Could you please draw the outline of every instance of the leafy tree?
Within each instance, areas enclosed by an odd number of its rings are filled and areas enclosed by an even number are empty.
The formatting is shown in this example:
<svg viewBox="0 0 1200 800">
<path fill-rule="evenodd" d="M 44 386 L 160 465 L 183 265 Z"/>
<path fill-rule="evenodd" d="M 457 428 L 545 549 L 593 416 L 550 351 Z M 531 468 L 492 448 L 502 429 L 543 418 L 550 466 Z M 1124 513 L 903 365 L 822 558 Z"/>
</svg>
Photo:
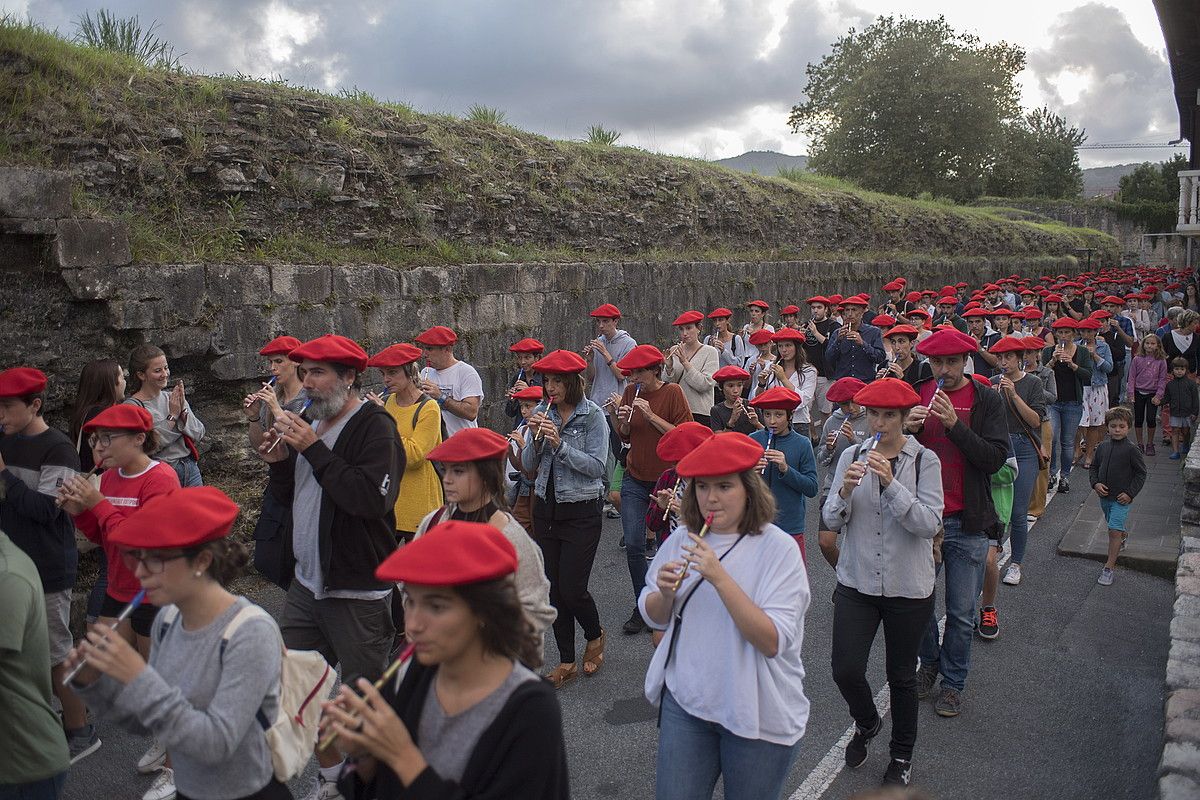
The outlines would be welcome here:
<svg viewBox="0 0 1200 800">
<path fill-rule="evenodd" d="M 810 165 L 819 172 L 845 178 L 872 189 L 911 197 L 926 191 L 936 196 L 966 199 L 980 195 L 1006 135 L 1005 125 L 1021 116 L 1015 77 L 1026 64 L 1023 49 L 1006 43 L 984 44 L 976 37 L 955 32 L 942 18 L 924 21 L 886 16 L 860 32 L 851 29 L 819 63 L 806 66 L 805 101 L 794 106 L 788 121 L 795 132 L 804 132 L 811 138 Z"/>
<path fill-rule="evenodd" d="M 1153 202 L 1163 202 L 1176 205 L 1179 194 L 1178 172 L 1188 168 L 1188 159 L 1181 154 L 1175 154 L 1170 160 L 1158 163 L 1143 162 L 1131 173 L 1120 178 L 1117 200 L 1124 203 Z"/>
<path fill-rule="evenodd" d="M 1083 182 L 1076 149 L 1086 138 L 1085 132 L 1069 124 L 1066 119 L 1042 107 L 1005 126 L 1004 134 L 996 162 L 987 179 L 986 194 L 1003 197 L 1028 197 L 1073 198 L 1081 194 Z"/>
</svg>

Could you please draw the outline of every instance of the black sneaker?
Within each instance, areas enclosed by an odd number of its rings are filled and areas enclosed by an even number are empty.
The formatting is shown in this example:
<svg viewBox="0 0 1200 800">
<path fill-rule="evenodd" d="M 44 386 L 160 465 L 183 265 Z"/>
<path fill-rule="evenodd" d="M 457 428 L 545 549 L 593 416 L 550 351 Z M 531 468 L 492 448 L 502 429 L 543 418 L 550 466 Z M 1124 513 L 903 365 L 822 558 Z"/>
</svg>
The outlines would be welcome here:
<svg viewBox="0 0 1200 800">
<path fill-rule="evenodd" d="M 935 702 L 935 711 L 939 716 L 948 717 L 954 717 L 960 714 L 962 701 L 960 692 L 949 687 L 942 685 L 941 692 Z"/>
<path fill-rule="evenodd" d="M 928 665 L 922 664 L 918 669 L 916 674 L 917 682 L 917 698 L 923 700 L 929 697 L 938 678 L 939 672 L 939 668 L 937 664 Z"/>
<path fill-rule="evenodd" d="M 864 730 L 856 724 L 854 733 L 845 750 L 845 764 L 852 769 L 859 767 L 867 760 L 869 741 L 879 734 L 882 724 L 882 719 L 877 715 L 875 723 L 870 730 Z"/>
<path fill-rule="evenodd" d="M 1069 493 L 1070 489 L 1070 485 L 1068 479 L 1063 478 L 1058 482 L 1057 492 L 1064 494 Z"/>
<path fill-rule="evenodd" d="M 635 607 L 629 620 L 624 623 L 622 630 L 625 635 L 635 635 L 649 629 L 642 617 L 639 609 Z"/>
<path fill-rule="evenodd" d="M 619 549 L 624 550 L 626 549 L 626 543 L 624 540 L 623 534 L 618 541 L 618 545 Z"/>
<path fill-rule="evenodd" d="M 911 761 L 892 758 L 883 777 L 882 785 L 889 785 L 908 786 L 910 782 L 912 769 Z"/>
<path fill-rule="evenodd" d="M 998 624 L 998 612 L 994 606 L 983 606 L 980 611 L 980 616 L 976 628 L 978 634 L 982 639 L 991 640 L 997 638 L 999 629 Z"/>
</svg>

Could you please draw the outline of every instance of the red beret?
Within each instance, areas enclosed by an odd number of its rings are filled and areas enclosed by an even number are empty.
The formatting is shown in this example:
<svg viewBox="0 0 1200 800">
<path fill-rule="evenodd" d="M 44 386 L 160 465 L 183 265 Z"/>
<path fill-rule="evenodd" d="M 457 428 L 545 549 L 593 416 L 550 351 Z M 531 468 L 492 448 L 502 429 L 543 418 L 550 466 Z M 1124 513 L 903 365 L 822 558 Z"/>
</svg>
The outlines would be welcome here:
<svg viewBox="0 0 1200 800">
<path fill-rule="evenodd" d="M 993 385 L 991 379 L 984 375 L 975 373 L 971 376 L 974 380 L 988 387 L 992 387 Z"/>
<path fill-rule="evenodd" d="M 590 316 L 596 318 L 604 318 L 613 319 L 620 318 L 622 315 L 619 309 L 613 304 L 605 303 L 590 312 Z"/>
<path fill-rule="evenodd" d="M 1036 320 L 1041 319 L 1044 315 L 1042 311 L 1035 307 L 1031 306 L 1023 310 L 1022 315 L 1026 320 Z"/>
<path fill-rule="evenodd" d="M 453 345 L 457 340 L 457 335 L 453 330 L 445 326 L 434 326 L 419 334 L 415 339 L 417 343 L 429 346 L 446 346 Z"/>
<path fill-rule="evenodd" d="M 867 307 L 869 304 L 868 300 L 861 295 L 856 295 L 854 296 L 845 298 L 841 302 L 842 306 L 853 305 Z"/>
<path fill-rule="evenodd" d="M 1065 316 L 1057 319 L 1052 323 L 1051 328 L 1055 330 L 1062 329 L 1076 329 L 1077 325 L 1076 321 L 1070 317 L 1066 317 Z"/>
<path fill-rule="evenodd" d="M 712 311 L 706 316 L 710 319 L 715 319 L 732 317 L 733 313 L 730 309 L 723 307 L 718 307 Z"/>
<path fill-rule="evenodd" d="M 759 393 L 750 403 L 752 407 L 762 409 L 776 409 L 791 412 L 801 404 L 802 400 L 798 394 L 789 388 L 782 386 L 777 386 Z"/>
<path fill-rule="evenodd" d="M 520 401 L 542 401 L 544 396 L 543 387 L 537 385 L 533 385 L 526 388 L 513 394 L 511 398 Z"/>
<path fill-rule="evenodd" d="M 820 295 L 816 295 L 805 300 L 806 304 L 811 304 L 818 303 L 826 305 L 831 305 L 831 299 Z"/>
<path fill-rule="evenodd" d="M 368 360 L 367 365 L 371 367 L 383 368 L 400 367 L 418 360 L 424 354 L 421 349 L 407 343 L 397 343 L 389 346 L 373 356 Z"/>
<path fill-rule="evenodd" d="M 258 353 L 263 356 L 280 355 L 287 355 L 293 350 L 301 345 L 300 340 L 295 337 L 285 335 L 274 338 L 263 347 Z"/>
<path fill-rule="evenodd" d="M 802 342 L 806 340 L 806 334 L 796 329 L 788 327 L 783 327 L 772 335 L 772 340 L 777 342 L 784 341 Z"/>
<path fill-rule="evenodd" d="M 487 428 L 467 428 L 458 431 L 427 453 L 426 459 L 437 462 L 458 463 L 494 459 L 502 457 L 508 451 L 509 439 Z"/>
<path fill-rule="evenodd" d="M 854 402 L 867 407 L 889 409 L 909 408 L 920 404 L 920 397 L 909 384 L 902 380 L 894 378 L 884 378 L 872 382 L 857 392 L 854 396 Z"/>
<path fill-rule="evenodd" d="M 921 316 L 928 320 L 933 316 L 926 310 L 922 308 L 914 308 L 905 313 L 906 316 Z"/>
<path fill-rule="evenodd" d="M 746 307 L 757 307 L 766 310 L 770 307 L 768 303 L 762 300 L 753 300 L 746 303 Z"/>
<path fill-rule="evenodd" d="M 450 520 L 434 526 L 412 542 L 396 550 L 376 568 L 375 576 L 378 580 L 425 586 L 457 586 L 495 580 L 517 572 L 518 557 L 514 546 L 500 530 L 489 524 L 454 520 Z"/>
<path fill-rule="evenodd" d="M 832 294 L 828 296 L 828 305 L 836 305 L 841 304 L 843 300 L 843 296 L 840 294 Z"/>
<path fill-rule="evenodd" d="M 1027 349 L 1024 341 L 1020 338 L 1012 336 L 1005 336 L 996 342 L 989 350 L 990 353 L 995 354 L 1010 352 L 1022 352 Z"/>
<path fill-rule="evenodd" d="M 917 350 L 921 355 L 942 357 L 947 356 L 971 354 L 977 352 L 978 344 L 975 339 L 956 330 L 939 330 L 917 344 Z"/>
<path fill-rule="evenodd" d="M 188 548 L 225 537 L 231 530 L 239 511 L 238 505 L 217 488 L 210 486 L 176 488 L 153 497 L 140 507 L 136 513 L 129 516 L 109 534 L 109 541 L 122 547 L 153 549 Z"/>
<path fill-rule="evenodd" d="M 579 354 L 573 351 L 563 350 L 556 350 L 533 363 L 532 370 L 548 374 L 573 374 L 580 373 L 586 370 L 587 364 Z"/>
<path fill-rule="evenodd" d="M 763 446 L 744 434 L 726 431 L 713 435 L 678 462 L 676 472 L 680 475 L 687 478 L 711 477 L 744 472 L 756 467 L 764 452 Z"/>
<path fill-rule="evenodd" d="M 675 326 L 680 326 L 688 324 L 698 324 L 704 320 L 704 315 L 698 311 L 690 310 L 682 313 L 671 323 Z"/>
<path fill-rule="evenodd" d="M 884 338 L 891 338 L 895 336 L 908 336 L 915 339 L 918 334 L 917 329 L 910 325 L 903 324 L 892 327 L 884 336 Z"/>
<path fill-rule="evenodd" d="M 1001 289 L 997 284 L 993 283 L 988 283 L 984 285 L 983 289 L 985 292 L 998 291 Z"/>
<path fill-rule="evenodd" d="M 892 280 L 882 287 L 884 291 L 902 291 L 906 287 L 904 283 L 898 280 Z"/>
<path fill-rule="evenodd" d="M 37 394 L 45 390 L 47 385 L 47 378 L 45 374 L 35 368 L 25 367 L 14 367 L 0 372 L 0 398 L 21 397 Z"/>
<path fill-rule="evenodd" d="M 82 426 L 82 431 L 87 432 L 102 429 L 126 430 L 141 432 L 148 432 L 154 428 L 154 422 L 150 413 L 144 408 L 131 404 L 122 403 L 106 408 Z"/>
<path fill-rule="evenodd" d="M 1101 326 L 1100 320 L 1089 317 L 1076 322 L 1075 327 L 1080 330 L 1099 330 Z"/>
<path fill-rule="evenodd" d="M 966 288 L 968 285 L 968 283 L 964 281 L 959 282 L 954 285 L 956 289 Z"/>
<path fill-rule="evenodd" d="M 943 305 L 957 305 L 957 297 L 953 295 L 945 295 L 945 294 L 937 298 L 936 305 L 942 306 Z"/>
<path fill-rule="evenodd" d="M 905 297 L 906 302 L 919 302 L 922 298 L 921 292 L 915 291 L 911 291 Z"/>
<path fill-rule="evenodd" d="M 665 359 L 661 351 L 653 345 L 644 344 L 635 346 L 621 359 L 617 363 L 619 370 L 632 371 L 638 369 L 650 369 L 662 365 Z"/>
<path fill-rule="evenodd" d="M 831 384 L 826 394 L 827 401 L 839 403 L 852 400 L 855 394 L 859 391 L 866 385 L 862 380 L 852 377 L 844 377 Z"/>
<path fill-rule="evenodd" d="M 1036 295 L 1036 290 L 1031 287 L 1027 286 L 1022 286 L 1020 290 L 1019 294 L 1023 297 L 1027 295 Z"/>
<path fill-rule="evenodd" d="M 799 307 L 795 305 L 787 305 L 780 309 L 780 315 L 798 315 L 800 311 Z"/>
<path fill-rule="evenodd" d="M 1014 314 L 1012 310 L 1005 306 L 1002 306 L 989 312 L 991 316 L 1010 316 Z"/>
<path fill-rule="evenodd" d="M 352 368 L 361 373 L 367 368 L 368 355 L 355 341 L 339 335 L 327 334 L 300 345 L 288 354 L 289 359 L 298 363 L 307 360 L 341 364 Z"/>
<path fill-rule="evenodd" d="M 747 371 L 739 367 L 731 365 L 728 365 L 719 369 L 713 373 L 712 377 L 718 384 L 727 381 L 744 381 L 749 380 L 750 376 Z"/>
<path fill-rule="evenodd" d="M 749 343 L 756 346 L 759 345 L 766 344 L 772 341 L 773 334 L 770 330 L 763 328 L 752 333 L 749 338 Z"/>
<path fill-rule="evenodd" d="M 877 327 L 888 327 L 893 326 L 897 322 L 896 318 L 886 314 L 879 314 L 872 319 L 870 324 L 871 324 Z"/>
<path fill-rule="evenodd" d="M 537 354 L 545 351 L 545 346 L 539 341 L 533 338 L 525 338 L 509 346 L 509 351 L 515 353 L 530 353 Z"/>
<path fill-rule="evenodd" d="M 1046 341 L 1042 338 L 1037 336 L 1028 336 L 1022 338 L 1022 342 L 1026 345 L 1026 350 L 1043 350 L 1047 345 Z"/>
<path fill-rule="evenodd" d="M 1110 319 L 1114 316 L 1111 313 L 1103 310 L 1098 310 L 1093 312 L 1089 315 L 1091 319 L 1101 320 L 1106 319 Z"/>
<path fill-rule="evenodd" d="M 967 310 L 962 314 L 963 318 L 984 317 L 990 316 L 990 312 L 980 307 L 975 307 Z"/>
<path fill-rule="evenodd" d="M 1114 295 L 1109 295 L 1104 297 L 1101 301 L 1102 304 L 1107 304 L 1124 305 L 1126 302 L 1126 300 Z"/>
<path fill-rule="evenodd" d="M 1063 297 L 1056 293 L 1050 293 L 1043 298 L 1045 302 L 1063 303 L 1064 301 Z"/>
<path fill-rule="evenodd" d="M 673 463 L 677 462 L 690 453 L 705 441 L 714 435 L 712 430 L 706 425 L 693 421 L 689 421 L 680 424 L 662 436 L 656 446 L 656 454 L 661 460 Z"/>
</svg>

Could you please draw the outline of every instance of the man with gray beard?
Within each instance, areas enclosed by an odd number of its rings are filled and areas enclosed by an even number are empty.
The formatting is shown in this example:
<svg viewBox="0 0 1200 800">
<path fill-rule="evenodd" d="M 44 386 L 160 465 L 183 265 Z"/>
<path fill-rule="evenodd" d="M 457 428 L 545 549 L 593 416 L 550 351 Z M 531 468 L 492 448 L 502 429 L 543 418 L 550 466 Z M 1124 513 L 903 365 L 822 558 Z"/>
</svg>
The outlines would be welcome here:
<svg viewBox="0 0 1200 800">
<path fill-rule="evenodd" d="M 310 402 L 304 416 L 285 410 L 258 451 L 270 465 L 270 489 L 278 501 L 291 506 L 293 522 L 291 540 L 294 573 L 279 626 L 287 648 L 318 651 L 332 664 L 340 664 L 343 684 L 354 686 L 360 676 L 375 682 L 385 668 L 394 634 L 390 600 L 393 585 L 375 578 L 376 567 L 396 548 L 393 510 L 406 461 L 393 418 L 380 406 L 359 399 L 359 375 L 366 370 L 368 355 L 354 340 L 330 334 L 305 343 L 288 354 L 297 363 Z M 335 784 L 343 760 L 333 748 L 318 754 L 321 769 L 310 799 L 335 800 L 342 797 Z"/>
</svg>

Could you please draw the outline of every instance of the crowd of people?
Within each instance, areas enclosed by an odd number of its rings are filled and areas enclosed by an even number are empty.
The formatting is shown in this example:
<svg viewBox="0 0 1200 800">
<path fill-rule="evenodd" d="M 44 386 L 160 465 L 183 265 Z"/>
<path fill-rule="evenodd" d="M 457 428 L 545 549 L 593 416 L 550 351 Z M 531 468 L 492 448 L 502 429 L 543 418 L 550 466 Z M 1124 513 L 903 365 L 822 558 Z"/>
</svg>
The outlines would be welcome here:
<svg viewBox="0 0 1200 800">
<path fill-rule="evenodd" d="M 371 355 L 346 336 L 278 337 L 261 347 L 270 378 L 242 401 L 248 444 L 268 466 L 251 558 L 258 572 L 287 593 L 278 621 L 226 588 L 251 557 L 230 535 L 240 509 L 219 490 L 204 484 L 199 453 L 206 428 L 159 347 L 139 345 L 123 367 L 110 358 L 90 363 L 80 376 L 66 432 L 50 427 L 43 414 L 49 377 L 26 365 L 0 371 L 0 707 L 10 722 L 9 746 L 0 755 L 0 798 L 59 798 L 71 765 L 101 748 L 94 719 L 108 719 L 145 738 L 147 751 L 131 769 L 157 775 L 144 800 L 291 798 L 287 783 L 315 755 L 314 798 L 568 797 L 567 762 L 556 689 L 603 669 L 608 635 L 589 585 L 605 518 L 619 518 L 633 597 L 622 635 L 650 634 L 654 648 L 643 690 L 659 711 L 658 798 L 710 797 L 720 777 L 727 799 L 779 797 L 809 719 L 802 648 L 809 598 L 808 501 L 818 498 L 817 549 L 836 576 L 830 673 L 854 723 L 845 765 L 860 768 L 883 724 L 866 674 L 870 651 L 882 623 L 892 723 L 884 784 L 911 782 L 920 699 L 930 698 L 938 716 L 962 714 L 973 639 L 999 636 L 998 584 L 1021 585 L 1031 522 L 1042 514 L 1049 494 L 1070 492 L 1073 466 L 1084 467 L 1110 527 L 1109 557 L 1096 581 L 1112 585 L 1129 513 L 1161 434 L 1171 460 L 1186 452 L 1199 406 L 1200 312 L 1192 283 L 1170 268 L 1107 269 L 1075 276 L 1006 277 L 973 290 L 967 283 L 916 291 L 901 277 L 884 284 L 882 297 L 819 295 L 780 308 L 752 299 L 740 328 L 730 307 L 679 313 L 667 348 L 634 341 L 611 302 L 592 310 L 586 347 L 553 349 L 530 337 L 511 344 L 514 372 L 496 413 L 502 433 L 478 425 L 487 408 L 480 372 L 456 356 L 456 332 L 438 325 Z M 87 600 L 88 631 L 76 639 L 69 624 L 80 547 L 95 547 L 102 568 Z M 944 575 L 945 627 L 940 631 L 933 593 Z M 541 671 L 547 628 L 559 659 Z M 383 391 L 363 391 L 367 370 L 378 369 Z M 321 744 L 299 723 L 320 713 Z M 1001 577 L 999 555 L 1010 541 L 1011 560 Z M 326 700 L 335 666 L 343 686 Z"/>
</svg>

